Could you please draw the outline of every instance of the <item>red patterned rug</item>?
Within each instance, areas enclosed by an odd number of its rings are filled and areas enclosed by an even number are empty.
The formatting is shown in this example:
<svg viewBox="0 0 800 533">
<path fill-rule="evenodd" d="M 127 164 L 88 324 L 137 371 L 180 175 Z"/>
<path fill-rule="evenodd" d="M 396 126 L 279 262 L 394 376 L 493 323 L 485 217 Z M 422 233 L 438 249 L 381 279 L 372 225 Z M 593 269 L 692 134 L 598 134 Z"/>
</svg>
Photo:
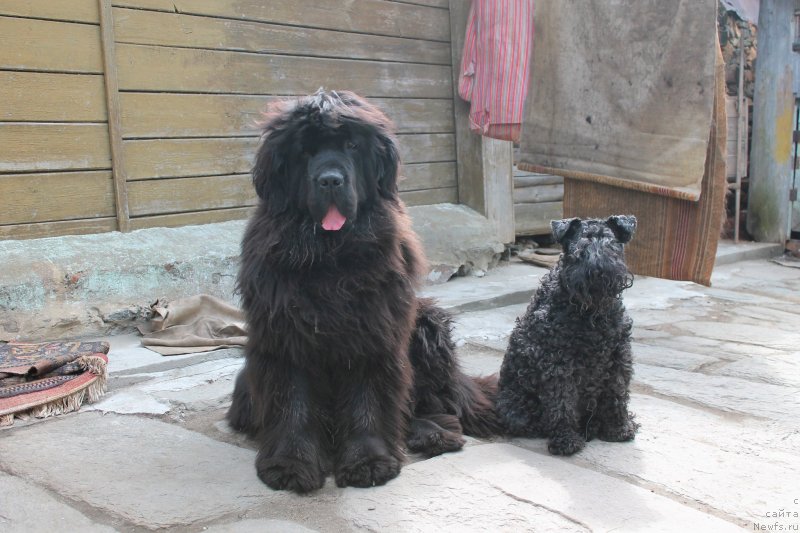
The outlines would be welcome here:
<svg viewBox="0 0 800 533">
<path fill-rule="evenodd" d="M 85 401 L 94 402 L 105 393 L 109 345 L 105 342 L 60 341 L 47 343 L 16 343 L 0 344 L 0 426 L 12 425 L 15 418 L 37 417 L 42 418 L 78 410 Z"/>
</svg>

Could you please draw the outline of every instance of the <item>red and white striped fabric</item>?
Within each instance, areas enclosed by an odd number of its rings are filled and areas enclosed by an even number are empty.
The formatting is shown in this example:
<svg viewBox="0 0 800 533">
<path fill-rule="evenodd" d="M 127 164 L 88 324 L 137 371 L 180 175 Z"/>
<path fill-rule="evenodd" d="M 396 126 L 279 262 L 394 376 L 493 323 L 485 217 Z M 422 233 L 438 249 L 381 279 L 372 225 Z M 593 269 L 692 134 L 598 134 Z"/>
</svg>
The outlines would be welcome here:
<svg viewBox="0 0 800 533">
<path fill-rule="evenodd" d="M 473 0 L 469 15 L 458 86 L 459 94 L 464 100 L 471 102 L 470 115 L 470 129 L 482 135 L 498 139 L 518 141 L 523 115 L 523 108 L 528 86 L 529 59 L 532 52 L 534 28 L 534 0 Z"/>
</svg>

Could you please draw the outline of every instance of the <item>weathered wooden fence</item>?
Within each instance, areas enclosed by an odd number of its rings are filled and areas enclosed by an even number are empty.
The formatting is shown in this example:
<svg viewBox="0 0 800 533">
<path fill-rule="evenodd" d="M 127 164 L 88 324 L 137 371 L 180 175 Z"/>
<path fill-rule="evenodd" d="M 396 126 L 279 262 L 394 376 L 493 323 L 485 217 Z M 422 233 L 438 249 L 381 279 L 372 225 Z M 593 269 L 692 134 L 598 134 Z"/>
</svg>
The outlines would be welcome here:
<svg viewBox="0 0 800 533">
<path fill-rule="evenodd" d="M 453 80 L 448 1 L 332 0 L 296 0 L 284 2 L 253 0 L 6 0 L 0 3 L 0 238 L 21 238 L 215 222 L 245 217 L 255 200 L 248 174 L 258 138 L 256 120 L 270 99 L 313 92 L 320 87 L 354 90 L 378 103 L 397 123 L 404 163 L 403 198 L 410 205 L 457 201 Z"/>
</svg>

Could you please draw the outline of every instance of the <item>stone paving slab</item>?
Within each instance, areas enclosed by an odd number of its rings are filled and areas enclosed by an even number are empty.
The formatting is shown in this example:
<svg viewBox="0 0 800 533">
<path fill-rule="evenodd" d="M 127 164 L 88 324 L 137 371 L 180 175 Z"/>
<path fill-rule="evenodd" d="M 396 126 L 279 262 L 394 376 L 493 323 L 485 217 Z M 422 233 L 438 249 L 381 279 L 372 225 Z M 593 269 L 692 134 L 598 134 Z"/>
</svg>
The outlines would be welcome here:
<svg viewBox="0 0 800 533">
<path fill-rule="evenodd" d="M 748 528 L 763 518 L 766 511 L 792 505 L 794 488 L 787 480 L 800 477 L 800 465 L 793 451 L 775 449 L 765 444 L 770 434 L 774 438 L 780 437 L 773 427 L 760 421 L 736 420 L 710 412 L 635 393 L 630 404 L 641 426 L 635 440 L 629 443 L 609 443 L 596 440 L 589 442 L 584 450 L 564 461 L 606 473 L 724 518 Z M 513 443 L 546 455 L 546 441 L 542 439 L 516 439 Z"/>
<path fill-rule="evenodd" d="M 286 493 L 271 491 L 257 479 L 254 466 L 255 452 L 219 442 L 171 424 L 145 418 L 81 413 L 14 431 L 0 439 L 0 454 L 4 468 L 16 475 L 35 482 L 72 500 L 83 502 L 134 525 L 153 529 L 206 521 L 230 513 L 243 512 L 268 502 L 274 505 L 287 505 Z"/>
<path fill-rule="evenodd" d="M 526 264 L 519 261 L 503 262 L 500 267 L 490 270 L 480 279 L 480 283 L 475 283 L 475 278 L 469 277 L 460 277 L 451 279 L 447 284 L 442 285 L 426 286 L 419 292 L 422 296 L 435 298 L 444 308 L 461 311 L 484 309 L 489 306 L 496 307 L 517 303 L 527 302 L 538 285 L 541 277 L 547 273 L 547 269 Z"/>
<path fill-rule="evenodd" d="M 643 363 L 658 366 L 663 366 L 679 370 L 694 371 L 704 366 L 720 362 L 719 358 L 701 354 L 638 342 L 632 342 L 632 350 L 635 364 Z"/>
<path fill-rule="evenodd" d="M 91 519 L 54 497 L 43 489 L 21 479 L 0 472 L 0 531 L 7 533 L 51 533 L 61 531 L 77 531 L 88 533 L 112 533 L 116 530 L 111 527 L 94 523 Z"/>
<path fill-rule="evenodd" d="M 656 347 L 679 350 L 719 358 L 731 359 L 750 358 L 785 352 L 753 344 L 742 345 L 737 343 L 680 334 L 671 335 L 667 332 L 661 332 L 657 335 L 649 336 L 641 336 L 642 330 L 637 330 L 634 325 L 634 340 Z"/>
<path fill-rule="evenodd" d="M 129 374 L 129 378 L 141 378 L 140 383 L 117 390 L 113 390 L 99 401 L 91 405 L 87 406 L 87 410 L 95 410 L 125 414 L 165 414 L 173 409 L 184 410 L 196 410 L 219 407 L 232 393 L 235 376 L 244 364 L 243 358 L 235 357 L 201 362 L 160 372 Z M 116 354 L 112 353 L 110 359 Z"/>
<path fill-rule="evenodd" d="M 724 412 L 787 422 L 796 421 L 800 408 L 800 396 L 797 389 L 764 383 L 757 384 L 738 378 L 689 372 L 641 364 L 635 367 L 634 382 L 645 385 L 658 394 L 678 399 L 688 400 L 704 406 Z"/>
<path fill-rule="evenodd" d="M 716 370 L 715 373 L 745 379 L 757 383 L 759 382 L 791 387 L 800 390 L 800 350 L 791 354 L 769 355 L 763 355 L 757 358 L 734 361 Z"/>
<path fill-rule="evenodd" d="M 196 358 L 198 354 L 185 354 L 166 357 L 154 351 L 144 348 L 141 344 L 141 334 L 128 334 L 111 337 L 108 370 L 112 374 L 120 373 L 153 365 L 161 365 L 168 361 L 174 364 L 183 364 Z M 92 340 L 104 340 L 104 338 L 98 338 Z"/>
<path fill-rule="evenodd" d="M 717 321 L 696 321 L 675 322 L 673 326 L 696 336 L 723 341 L 769 348 L 776 350 L 793 350 L 798 348 L 800 334 L 796 331 L 791 332 L 773 327 L 768 322 L 764 322 L 760 325 L 755 325 L 736 323 L 729 323 Z"/>
<path fill-rule="evenodd" d="M 471 447 L 457 454 L 448 454 L 406 467 L 399 478 L 385 486 L 363 491 L 347 489 L 342 506 L 357 526 L 374 531 L 643 531 L 651 532 L 698 531 L 710 532 L 739 531 L 737 526 L 626 482 L 545 454 L 534 453 L 509 444 L 497 443 Z"/>
<path fill-rule="evenodd" d="M 311 529 L 296 523 L 283 520 L 263 519 L 249 519 L 240 521 L 207 527 L 202 528 L 205 533 L 306 533 L 314 533 L 319 530 Z"/>
<path fill-rule="evenodd" d="M 484 343 L 494 341 L 500 341 L 505 345 L 514 326 L 516 318 L 525 313 L 528 303 L 506 306 L 495 309 L 470 312 L 459 314 L 454 317 L 454 333 L 453 337 L 457 345 L 470 341 L 479 341 Z"/>
</svg>

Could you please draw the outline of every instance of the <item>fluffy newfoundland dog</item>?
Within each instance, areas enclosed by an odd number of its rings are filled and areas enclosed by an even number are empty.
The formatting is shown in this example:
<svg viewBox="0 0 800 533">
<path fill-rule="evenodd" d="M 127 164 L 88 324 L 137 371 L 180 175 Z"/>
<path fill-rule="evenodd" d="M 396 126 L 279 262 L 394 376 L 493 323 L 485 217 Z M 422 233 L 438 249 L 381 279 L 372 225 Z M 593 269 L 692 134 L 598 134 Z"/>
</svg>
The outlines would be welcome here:
<svg viewBox="0 0 800 533">
<path fill-rule="evenodd" d="M 238 282 L 249 330 L 245 367 L 238 376 L 228 417 L 230 426 L 255 438 L 259 446 L 255 465 L 260 479 L 272 488 L 306 492 L 322 487 L 327 474 L 333 473 L 337 486 L 366 487 L 383 484 L 399 474 L 406 444 L 411 451 L 433 456 L 463 447 L 462 433 L 485 437 L 498 431 L 498 423 L 492 405 L 496 382 L 471 379 L 460 372 L 455 356 L 449 316 L 431 302 L 415 297 L 415 287 L 425 267 L 424 257 L 397 190 L 399 155 L 390 120 L 377 108 L 350 92 L 319 92 L 314 95 L 273 105 L 267 114 L 252 176 L 260 202 L 243 238 Z"/>
</svg>

